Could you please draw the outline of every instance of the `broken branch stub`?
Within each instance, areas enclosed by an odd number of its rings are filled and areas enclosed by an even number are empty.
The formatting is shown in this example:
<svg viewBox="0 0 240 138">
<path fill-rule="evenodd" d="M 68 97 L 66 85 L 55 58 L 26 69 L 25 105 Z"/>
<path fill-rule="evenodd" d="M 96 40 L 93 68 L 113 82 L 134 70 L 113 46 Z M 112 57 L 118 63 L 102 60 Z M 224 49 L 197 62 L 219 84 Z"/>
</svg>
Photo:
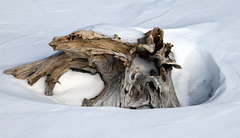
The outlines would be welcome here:
<svg viewBox="0 0 240 138">
<path fill-rule="evenodd" d="M 148 32 L 147 32 L 143 38 L 139 38 L 137 43 L 126 43 L 121 41 L 117 34 L 113 39 L 93 31 L 81 30 L 62 37 L 54 37 L 52 41 L 49 45 L 56 51 L 63 51 L 59 53 L 39 61 L 20 66 L 4 71 L 5 74 L 9 74 L 19 79 L 27 79 L 29 85 L 34 85 L 42 76 L 47 76 L 46 83 L 47 84 L 45 92 L 46 95 L 51 96 L 53 92 L 56 83 L 59 83 L 59 78 L 70 69 L 75 70 L 81 70 L 89 72 L 93 74 L 99 73 L 103 81 L 105 86 L 101 93 L 94 98 L 90 99 L 84 99 L 82 106 L 113 106 L 125 108 L 136 109 L 148 107 L 149 108 L 163 108 L 176 107 L 180 106 L 179 102 L 174 89 L 171 76 L 171 71 L 173 67 L 177 68 L 181 68 L 181 66 L 177 64 L 171 51 L 173 45 L 169 43 L 163 43 L 163 30 L 156 27 Z M 158 72 L 151 70 L 148 75 L 143 73 L 134 65 L 133 60 L 137 55 L 149 61 L 154 62 L 157 68 Z"/>
</svg>

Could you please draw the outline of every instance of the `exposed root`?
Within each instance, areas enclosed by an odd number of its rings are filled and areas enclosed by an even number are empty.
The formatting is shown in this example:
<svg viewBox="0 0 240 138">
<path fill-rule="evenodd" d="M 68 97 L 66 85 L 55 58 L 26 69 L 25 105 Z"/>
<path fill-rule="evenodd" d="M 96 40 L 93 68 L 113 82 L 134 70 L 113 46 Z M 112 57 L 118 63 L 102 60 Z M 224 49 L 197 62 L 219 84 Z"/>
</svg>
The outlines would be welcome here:
<svg viewBox="0 0 240 138">
<path fill-rule="evenodd" d="M 154 29 L 146 33 L 144 37 L 139 39 L 137 44 L 125 43 L 116 35 L 113 39 L 95 32 L 91 31 L 82 30 L 60 38 L 54 37 L 52 41 L 49 45 L 55 50 L 64 51 L 42 60 L 10 69 L 7 70 L 3 73 L 12 75 L 19 79 L 27 79 L 29 85 L 34 85 L 42 76 L 47 76 L 46 82 L 47 86 L 45 92 L 45 94 L 49 96 L 53 95 L 53 90 L 56 84 L 59 83 L 59 78 L 70 69 L 77 70 L 83 70 L 92 73 L 92 74 L 99 73 L 105 85 L 105 87 L 99 95 L 91 99 L 85 99 L 83 102 L 83 106 L 113 106 L 125 108 L 136 109 L 145 107 L 154 108 L 178 107 L 180 105 L 175 92 L 171 77 L 171 71 L 173 67 L 178 68 L 182 68 L 175 61 L 173 53 L 171 52 L 172 44 L 168 43 L 167 44 L 163 43 L 163 31 L 159 28 L 155 27 Z M 142 73 L 136 68 L 132 62 L 136 55 L 138 54 L 149 61 L 154 62 L 159 72 L 158 74 L 153 71 L 147 75 Z"/>
</svg>

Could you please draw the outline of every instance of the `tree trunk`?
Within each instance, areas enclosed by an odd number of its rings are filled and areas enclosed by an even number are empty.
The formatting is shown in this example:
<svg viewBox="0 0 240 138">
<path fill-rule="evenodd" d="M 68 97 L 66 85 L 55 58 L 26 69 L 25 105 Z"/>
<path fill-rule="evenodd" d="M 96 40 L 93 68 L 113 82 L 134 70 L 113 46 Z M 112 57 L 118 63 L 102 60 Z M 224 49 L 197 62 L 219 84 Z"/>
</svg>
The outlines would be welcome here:
<svg viewBox="0 0 240 138">
<path fill-rule="evenodd" d="M 157 27 L 146 33 L 143 38 L 138 39 L 138 43 L 125 43 L 121 41 L 119 37 L 115 34 L 115 38 L 111 38 L 92 31 L 82 30 L 59 38 L 55 37 L 49 45 L 56 51 L 63 51 L 42 60 L 10 69 L 7 70 L 3 73 L 10 74 L 19 79 L 27 79 L 29 85 L 32 85 L 38 81 L 42 76 L 47 76 L 46 82 L 47 86 L 45 92 L 46 96 L 51 96 L 56 83 L 59 83 L 59 78 L 70 69 L 87 71 L 93 74 L 99 73 L 105 85 L 105 87 L 99 95 L 91 99 L 85 99 L 83 102 L 83 106 L 112 106 L 135 109 L 144 108 L 159 108 L 178 107 L 180 105 L 175 92 L 171 77 L 171 73 L 172 67 L 181 68 L 175 61 L 173 53 L 171 51 L 172 45 L 169 43 L 163 43 L 163 31 Z M 148 74 L 144 74 L 132 63 L 137 54 L 141 57 L 151 62 L 154 62 L 159 72 L 152 71 Z"/>
</svg>

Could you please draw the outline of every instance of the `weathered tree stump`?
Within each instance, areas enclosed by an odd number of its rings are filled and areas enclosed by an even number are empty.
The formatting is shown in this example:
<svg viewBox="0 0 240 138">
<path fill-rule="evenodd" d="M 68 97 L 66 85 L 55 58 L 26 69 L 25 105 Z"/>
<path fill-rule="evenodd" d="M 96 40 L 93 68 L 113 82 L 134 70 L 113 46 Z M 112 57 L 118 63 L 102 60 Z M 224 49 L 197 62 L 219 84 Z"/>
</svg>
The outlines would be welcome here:
<svg viewBox="0 0 240 138">
<path fill-rule="evenodd" d="M 146 33 L 143 38 L 138 39 L 138 43 L 124 43 L 116 34 L 114 39 L 95 32 L 84 30 L 78 31 L 62 37 L 54 37 L 52 41 L 49 45 L 56 51 L 62 51 L 43 60 L 9 69 L 4 72 L 6 74 L 10 74 L 19 79 L 27 79 L 29 85 L 32 85 L 38 81 L 42 76 L 47 76 L 46 82 L 47 86 L 45 92 L 46 96 L 51 96 L 56 83 L 59 83 L 59 78 L 70 69 L 84 71 L 94 74 L 99 73 L 105 85 L 105 87 L 99 95 L 91 99 L 85 99 L 83 102 L 83 106 L 113 106 L 125 108 L 137 109 L 146 107 L 153 108 L 161 108 L 178 107 L 180 105 L 175 92 L 171 77 L 171 71 L 173 67 L 177 68 L 181 68 L 175 61 L 173 53 L 171 52 L 172 44 L 168 43 L 167 44 L 163 43 L 163 31 L 157 27 Z M 132 63 L 137 54 L 141 57 L 149 61 L 154 62 L 159 72 L 150 71 L 149 74 L 144 74 Z"/>
</svg>

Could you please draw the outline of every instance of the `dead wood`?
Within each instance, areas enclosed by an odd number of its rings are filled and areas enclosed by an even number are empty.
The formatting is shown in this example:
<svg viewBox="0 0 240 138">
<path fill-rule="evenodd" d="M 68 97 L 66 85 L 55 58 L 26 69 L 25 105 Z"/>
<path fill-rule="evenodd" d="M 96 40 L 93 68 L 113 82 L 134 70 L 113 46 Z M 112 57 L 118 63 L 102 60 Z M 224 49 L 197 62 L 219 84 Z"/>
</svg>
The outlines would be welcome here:
<svg viewBox="0 0 240 138">
<path fill-rule="evenodd" d="M 139 109 L 140 108 L 161 108 L 176 107 L 180 106 L 179 102 L 176 95 L 172 81 L 171 74 L 172 67 L 181 68 L 176 62 L 174 58 L 174 54 L 171 52 L 172 44 L 168 43 L 167 44 L 163 43 L 163 30 L 157 27 L 146 33 L 144 37 L 138 39 L 138 43 L 123 43 L 117 35 L 113 38 L 108 37 L 98 33 L 91 31 L 84 30 L 75 32 L 63 37 L 54 37 L 52 41 L 49 45 L 56 51 L 63 51 L 54 55 L 42 60 L 10 69 L 7 70 L 3 73 L 12 75 L 19 79 L 27 79 L 29 85 L 32 85 L 38 81 L 42 76 L 47 76 L 46 82 L 47 86 L 45 92 L 46 95 L 51 96 L 56 83 L 59 83 L 59 78 L 70 69 L 77 70 L 84 70 L 94 74 L 99 73 L 104 83 L 105 87 L 99 95 L 91 99 L 85 99 L 83 102 L 83 106 L 113 106 L 125 108 Z M 144 74 L 132 63 L 137 54 L 141 57 L 146 59 L 151 62 L 154 62 L 159 72 L 152 71 L 148 74 Z"/>
</svg>

